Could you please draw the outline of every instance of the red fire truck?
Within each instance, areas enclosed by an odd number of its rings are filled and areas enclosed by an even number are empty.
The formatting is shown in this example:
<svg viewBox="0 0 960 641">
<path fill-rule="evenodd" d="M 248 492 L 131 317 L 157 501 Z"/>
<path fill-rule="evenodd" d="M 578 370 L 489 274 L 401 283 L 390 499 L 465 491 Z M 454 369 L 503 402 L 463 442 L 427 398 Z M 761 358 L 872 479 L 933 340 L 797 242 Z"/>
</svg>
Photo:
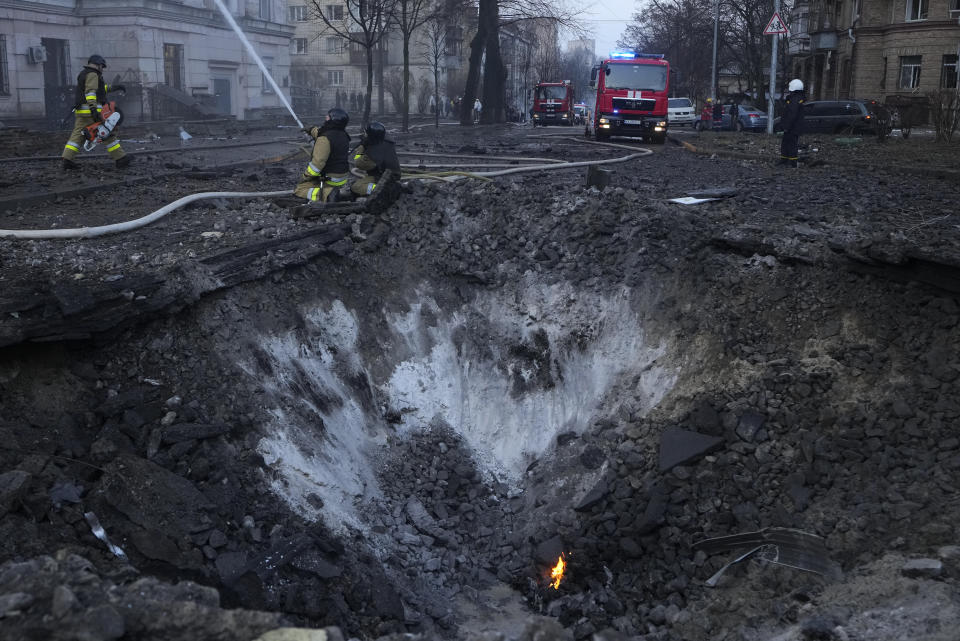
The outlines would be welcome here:
<svg viewBox="0 0 960 641">
<path fill-rule="evenodd" d="M 540 82 L 535 85 L 532 118 L 533 125 L 545 126 L 551 124 L 573 125 L 574 117 L 574 89 L 569 80 L 562 82 Z"/>
<path fill-rule="evenodd" d="M 630 52 L 615 52 L 592 69 L 590 86 L 597 89 L 593 121 L 594 135 L 597 140 L 603 140 L 612 135 L 641 136 L 648 142 L 662 144 L 666 140 L 669 81 L 669 65 L 662 54 L 649 54 Z"/>
</svg>

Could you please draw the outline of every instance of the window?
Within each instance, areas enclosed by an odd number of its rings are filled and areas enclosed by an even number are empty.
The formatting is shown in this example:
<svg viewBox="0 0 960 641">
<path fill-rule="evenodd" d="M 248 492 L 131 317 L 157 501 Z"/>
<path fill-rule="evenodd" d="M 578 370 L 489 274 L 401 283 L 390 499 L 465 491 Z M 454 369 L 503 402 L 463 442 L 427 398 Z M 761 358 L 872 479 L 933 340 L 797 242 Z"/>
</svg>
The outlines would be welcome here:
<svg viewBox="0 0 960 641">
<path fill-rule="evenodd" d="M 9 78 L 9 74 L 7 58 L 6 36 L 1 34 L 0 35 L 0 95 L 10 96 Z"/>
<path fill-rule="evenodd" d="M 943 55 L 941 72 L 940 87 L 946 89 L 952 89 L 957 88 L 958 76 L 958 54 Z"/>
<path fill-rule="evenodd" d="M 325 39 L 325 50 L 327 54 L 341 54 L 343 51 L 343 44 L 341 39 L 337 37 L 329 37 Z"/>
<path fill-rule="evenodd" d="M 883 67 L 882 74 L 880 80 L 880 89 L 886 89 L 886 81 L 888 69 L 888 58 L 884 56 L 883 61 Z"/>
<path fill-rule="evenodd" d="M 272 0 L 259 0 L 259 15 L 260 19 L 270 21 L 272 16 L 271 11 Z"/>
<path fill-rule="evenodd" d="M 266 94 L 270 94 L 274 93 L 272 85 L 265 74 L 261 73 L 262 87 L 262 93 Z M 274 60 L 272 56 L 263 56 L 262 61 L 265 67 L 272 77 L 273 67 L 273 62 Z"/>
<path fill-rule="evenodd" d="M 463 37 L 462 32 L 462 28 L 458 26 L 447 26 L 445 29 L 444 39 L 445 55 L 459 57 L 461 54 L 462 41 Z"/>
<path fill-rule="evenodd" d="M 291 80 L 294 87 L 308 87 L 308 72 L 304 69 L 291 69 Z"/>
<path fill-rule="evenodd" d="M 325 15 L 329 21 L 336 21 L 343 20 L 344 12 L 344 7 L 341 5 L 326 5 L 325 10 Z"/>
<path fill-rule="evenodd" d="M 307 20 L 307 7 L 303 5 L 297 6 L 288 6 L 288 22 L 292 23 L 295 22 L 302 22 Z"/>
<path fill-rule="evenodd" d="M 956 17 L 960 14 L 960 0 L 950 0 L 950 12 L 951 18 Z"/>
<path fill-rule="evenodd" d="M 306 54 L 307 52 L 308 42 L 307 38 L 295 38 L 291 40 L 291 54 Z"/>
<path fill-rule="evenodd" d="M 906 20 L 909 21 L 924 20 L 928 18 L 928 8 L 929 0 L 907 0 L 907 11 Z"/>
<path fill-rule="evenodd" d="M 917 88 L 919 84 L 921 68 L 922 56 L 902 56 L 900 59 L 900 77 L 898 85 L 899 89 L 910 89 Z"/>
<path fill-rule="evenodd" d="M 328 84 L 332 86 L 339 86 L 343 85 L 344 73 L 342 70 L 338 70 L 334 71 L 328 71 Z"/>
</svg>

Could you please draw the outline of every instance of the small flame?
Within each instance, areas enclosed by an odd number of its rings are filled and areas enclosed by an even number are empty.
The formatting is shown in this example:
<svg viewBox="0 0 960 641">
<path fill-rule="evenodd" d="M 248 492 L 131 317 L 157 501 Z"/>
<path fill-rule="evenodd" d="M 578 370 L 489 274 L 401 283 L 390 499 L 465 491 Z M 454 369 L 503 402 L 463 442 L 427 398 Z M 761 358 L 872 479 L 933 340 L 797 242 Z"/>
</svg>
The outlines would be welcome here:
<svg viewBox="0 0 960 641">
<path fill-rule="evenodd" d="M 564 556 L 561 554 L 556 565 L 552 568 L 550 576 L 552 580 L 551 584 L 554 589 L 558 589 L 560 583 L 563 577 L 566 565 Z"/>
</svg>

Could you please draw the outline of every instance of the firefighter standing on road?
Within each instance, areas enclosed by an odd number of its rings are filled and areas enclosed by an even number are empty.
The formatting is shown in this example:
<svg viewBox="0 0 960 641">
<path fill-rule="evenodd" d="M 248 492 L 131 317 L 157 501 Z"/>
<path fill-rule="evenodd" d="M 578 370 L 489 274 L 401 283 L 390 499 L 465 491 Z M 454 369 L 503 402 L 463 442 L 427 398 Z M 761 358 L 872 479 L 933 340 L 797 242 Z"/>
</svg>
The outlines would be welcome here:
<svg viewBox="0 0 960 641">
<path fill-rule="evenodd" d="M 701 132 L 711 128 L 712 118 L 713 118 L 712 99 L 708 97 L 701 113 L 701 126 L 700 124 Z"/>
<path fill-rule="evenodd" d="M 310 161 L 294 191 L 295 195 L 311 202 L 327 202 L 330 194 L 347 183 L 349 172 L 348 154 L 350 137 L 345 130 L 349 120 L 348 112 L 336 107 L 329 110 L 324 123 L 321 127 L 306 128 L 303 130 L 313 137 L 315 141 Z"/>
<path fill-rule="evenodd" d="M 798 167 L 798 144 L 799 136 L 802 130 L 804 117 L 803 110 L 803 104 L 805 100 L 803 82 L 798 79 L 792 79 L 788 86 L 789 93 L 785 99 L 785 110 L 781 122 L 783 130 L 783 135 L 781 143 L 780 158 L 778 165 L 786 165 L 792 167 Z"/>
<path fill-rule="evenodd" d="M 356 149 L 354 159 L 356 167 L 366 172 L 366 176 L 354 182 L 351 186 L 351 192 L 359 196 L 366 196 L 372 193 L 385 170 L 391 170 L 391 178 L 395 180 L 400 178 L 401 171 L 399 162 L 393 141 L 385 139 L 386 129 L 382 123 L 374 121 L 369 124 L 365 130 L 365 134 L 360 146 Z"/>
<path fill-rule="evenodd" d="M 84 143 L 83 130 L 90 125 L 101 120 L 101 109 L 107 101 L 107 91 L 124 91 L 124 87 L 119 85 L 111 89 L 103 82 L 102 73 L 107 66 L 103 57 L 99 55 L 92 55 L 78 76 L 75 98 L 75 119 L 74 128 L 62 154 L 64 169 L 78 169 L 79 165 L 73 160 Z M 127 167 L 132 160 L 122 149 L 114 131 L 103 141 L 111 158 L 115 161 L 117 168 Z"/>
</svg>

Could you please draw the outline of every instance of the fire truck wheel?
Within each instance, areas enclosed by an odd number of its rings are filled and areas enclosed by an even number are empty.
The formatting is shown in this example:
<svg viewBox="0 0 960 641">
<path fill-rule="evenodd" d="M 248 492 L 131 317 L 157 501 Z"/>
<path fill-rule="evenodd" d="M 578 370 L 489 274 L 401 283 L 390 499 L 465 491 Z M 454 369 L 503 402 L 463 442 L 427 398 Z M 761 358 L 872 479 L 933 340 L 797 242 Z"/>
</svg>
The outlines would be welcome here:
<svg viewBox="0 0 960 641">
<path fill-rule="evenodd" d="M 648 141 L 653 144 L 664 144 L 666 139 L 666 135 L 659 135 L 655 136 L 651 136 Z"/>
<path fill-rule="evenodd" d="M 603 141 L 609 138 L 609 133 L 602 130 L 598 128 L 595 131 L 595 137 L 596 141 Z"/>
</svg>

